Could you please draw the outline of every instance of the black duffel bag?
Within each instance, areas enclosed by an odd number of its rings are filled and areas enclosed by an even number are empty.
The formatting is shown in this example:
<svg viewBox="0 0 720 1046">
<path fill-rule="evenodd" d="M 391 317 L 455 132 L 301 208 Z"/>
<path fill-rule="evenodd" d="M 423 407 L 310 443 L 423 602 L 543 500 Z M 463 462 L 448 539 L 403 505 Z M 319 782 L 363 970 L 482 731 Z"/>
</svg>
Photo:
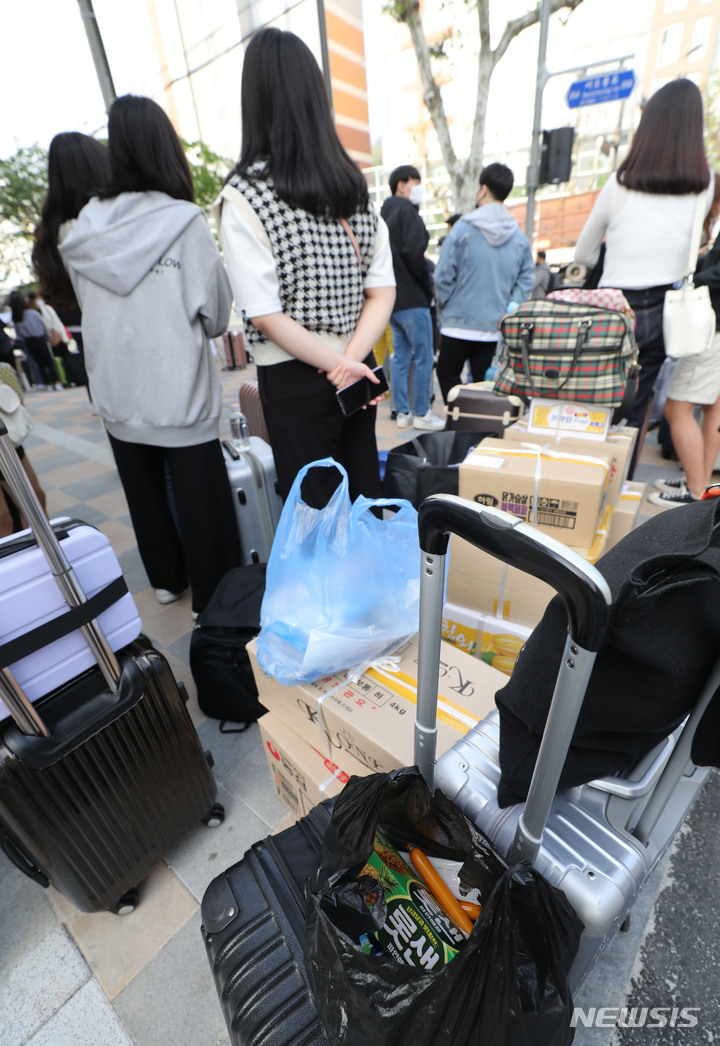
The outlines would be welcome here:
<svg viewBox="0 0 720 1046">
<path fill-rule="evenodd" d="M 458 477 L 459 465 L 464 461 L 471 449 L 487 437 L 497 435 L 492 431 L 474 432 L 458 430 L 421 433 L 410 441 L 389 450 L 383 484 L 383 496 L 387 498 L 402 498 L 408 500 L 417 508 L 426 497 L 437 493 L 458 494 Z"/>
<path fill-rule="evenodd" d="M 205 715 L 221 720 L 220 729 L 224 732 L 240 732 L 267 712 L 258 699 L 258 692 L 246 647 L 248 642 L 259 633 L 261 605 L 265 589 L 266 564 L 251 564 L 232 569 L 220 581 L 206 607 L 199 616 L 190 640 L 190 668 L 197 689 L 198 703 Z M 224 731 L 225 720 L 237 724 L 233 731 Z"/>
</svg>

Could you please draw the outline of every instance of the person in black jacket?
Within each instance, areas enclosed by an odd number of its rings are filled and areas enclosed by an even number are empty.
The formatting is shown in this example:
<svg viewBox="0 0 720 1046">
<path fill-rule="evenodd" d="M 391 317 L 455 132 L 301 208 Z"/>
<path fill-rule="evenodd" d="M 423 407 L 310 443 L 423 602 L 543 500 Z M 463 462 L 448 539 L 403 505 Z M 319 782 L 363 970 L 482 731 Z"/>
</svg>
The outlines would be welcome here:
<svg viewBox="0 0 720 1046">
<path fill-rule="evenodd" d="M 382 205 L 381 216 L 388 225 L 396 285 L 396 301 L 390 320 L 393 342 L 392 380 L 398 427 L 435 430 L 444 428 L 444 421 L 430 410 L 433 369 L 433 334 L 430 307 L 432 288 L 425 257 L 429 237 L 418 210 L 422 197 L 421 178 L 417 168 L 404 164 L 390 174 L 389 184 L 392 194 Z M 409 404 L 408 381 L 410 367 L 414 361 L 413 412 Z"/>
</svg>

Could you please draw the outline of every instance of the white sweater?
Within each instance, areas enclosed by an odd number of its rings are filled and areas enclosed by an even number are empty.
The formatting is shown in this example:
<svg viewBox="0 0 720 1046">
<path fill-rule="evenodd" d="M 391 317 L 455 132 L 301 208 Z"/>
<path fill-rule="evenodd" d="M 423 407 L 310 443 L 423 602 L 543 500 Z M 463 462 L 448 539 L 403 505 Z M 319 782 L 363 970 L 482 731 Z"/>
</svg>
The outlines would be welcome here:
<svg viewBox="0 0 720 1046">
<path fill-rule="evenodd" d="M 694 194 L 680 196 L 651 194 L 623 188 L 612 174 L 601 191 L 577 242 L 575 253 L 575 261 L 591 267 L 597 262 L 603 237 L 606 242 L 606 252 L 600 286 L 627 289 L 640 289 L 673 284 L 684 275 L 688 257 L 696 198 Z M 711 177 L 706 196 L 705 215 L 709 211 L 713 197 L 714 183 Z"/>
</svg>

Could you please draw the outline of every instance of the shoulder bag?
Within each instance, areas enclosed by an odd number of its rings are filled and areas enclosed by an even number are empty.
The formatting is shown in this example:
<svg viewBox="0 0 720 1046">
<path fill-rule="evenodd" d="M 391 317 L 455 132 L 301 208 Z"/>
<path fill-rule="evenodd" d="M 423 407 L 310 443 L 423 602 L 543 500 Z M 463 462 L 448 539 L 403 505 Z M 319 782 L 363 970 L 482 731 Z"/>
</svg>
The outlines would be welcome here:
<svg viewBox="0 0 720 1046">
<path fill-rule="evenodd" d="M 33 425 L 30 414 L 23 405 L 17 393 L 8 385 L 0 382 L 0 419 L 4 422 L 13 445 L 18 448 L 31 432 Z"/>
<path fill-rule="evenodd" d="M 708 349 L 712 343 L 716 327 L 716 319 L 707 286 L 694 287 L 693 274 L 696 266 L 704 215 L 706 195 L 701 192 L 696 201 L 691 239 L 687 263 L 681 286 L 667 291 L 665 295 L 663 313 L 663 333 L 666 356 L 674 358 L 680 358 L 698 355 Z"/>
<path fill-rule="evenodd" d="M 604 289 L 598 291 L 579 290 L 555 292 L 546 299 L 527 301 L 501 322 L 503 345 L 500 369 L 493 390 L 498 395 L 517 395 L 527 398 L 533 396 L 590 403 L 617 408 L 623 404 L 628 386 L 637 373 L 637 347 L 635 343 L 633 314 L 621 292 Z"/>
</svg>

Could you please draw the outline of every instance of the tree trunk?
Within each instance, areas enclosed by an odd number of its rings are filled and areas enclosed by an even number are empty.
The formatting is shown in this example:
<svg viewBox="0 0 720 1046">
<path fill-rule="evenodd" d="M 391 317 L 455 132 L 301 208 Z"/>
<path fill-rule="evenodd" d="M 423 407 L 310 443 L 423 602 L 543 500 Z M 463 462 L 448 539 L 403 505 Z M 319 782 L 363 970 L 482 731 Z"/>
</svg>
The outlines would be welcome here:
<svg viewBox="0 0 720 1046">
<path fill-rule="evenodd" d="M 521 32 L 539 21 L 540 5 L 507 23 L 495 51 L 491 49 L 490 33 L 489 0 L 475 0 L 478 14 L 479 37 L 478 70 L 475 113 L 469 154 L 466 160 L 459 160 L 454 149 L 440 88 L 432 72 L 430 51 L 425 39 L 418 0 L 395 0 L 391 12 L 396 19 L 407 24 L 415 51 L 424 94 L 424 101 L 431 118 L 450 180 L 454 210 L 466 213 L 474 208 L 479 176 L 483 166 L 484 142 L 489 87 L 494 68 L 505 53 L 511 41 Z M 551 14 L 563 9 L 575 10 L 584 0 L 552 0 Z"/>
</svg>

